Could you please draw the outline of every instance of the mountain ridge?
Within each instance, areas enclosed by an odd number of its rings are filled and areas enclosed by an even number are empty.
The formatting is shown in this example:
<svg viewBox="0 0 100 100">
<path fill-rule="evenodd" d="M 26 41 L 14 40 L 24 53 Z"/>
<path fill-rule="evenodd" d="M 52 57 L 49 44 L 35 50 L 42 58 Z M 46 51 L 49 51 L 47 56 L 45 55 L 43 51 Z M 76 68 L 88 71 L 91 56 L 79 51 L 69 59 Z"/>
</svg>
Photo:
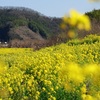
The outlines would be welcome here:
<svg viewBox="0 0 100 100">
<path fill-rule="evenodd" d="M 68 28 L 65 33 L 60 27 L 61 21 L 62 23 L 62 18 L 50 17 L 48 17 L 38 12 L 28 8 L 22 7 L 0 7 L 0 42 L 8 42 L 10 48 L 11 47 L 39 47 L 52 45 L 58 43 L 56 42 L 60 43 L 68 40 L 68 36 L 67 38 L 66 33 L 68 30 Z M 93 11 L 85 13 L 85 14 L 89 16 L 92 22 L 92 30 L 88 32 L 84 31 L 79 31 L 79 37 L 82 38 L 87 35 L 91 33 L 93 34 L 95 33 L 99 33 L 100 35 L 100 10 L 93 10 Z M 64 36 L 63 35 L 64 32 Z"/>
</svg>

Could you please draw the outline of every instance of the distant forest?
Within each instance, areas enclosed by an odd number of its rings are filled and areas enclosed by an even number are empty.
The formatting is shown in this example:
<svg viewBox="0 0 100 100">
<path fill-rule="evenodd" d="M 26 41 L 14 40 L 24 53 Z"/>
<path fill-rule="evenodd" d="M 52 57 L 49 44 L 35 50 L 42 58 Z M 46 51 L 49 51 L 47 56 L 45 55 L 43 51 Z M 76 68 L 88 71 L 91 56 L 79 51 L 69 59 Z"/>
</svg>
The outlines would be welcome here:
<svg viewBox="0 0 100 100">
<path fill-rule="evenodd" d="M 25 34 L 22 34 L 24 31 L 23 32 L 19 34 L 16 30 L 20 27 L 25 26 L 27 29 L 27 35 L 29 30 L 30 31 L 34 32 L 42 37 L 43 39 L 48 40 L 53 43 L 55 44 L 57 42 L 63 42 L 67 40 L 68 40 L 68 38 L 65 34 L 67 33 L 68 29 L 67 27 L 65 31 L 63 31 L 60 27 L 60 25 L 62 21 L 62 18 L 50 17 L 44 15 L 38 12 L 28 8 L 22 7 L 0 7 L 0 41 L 2 42 L 6 41 L 10 43 L 11 41 L 17 39 L 22 41 L 23 39 L 25 43 Z M 92 30 L 88 32 L 84 31 L 79 31 L 79 37 L 82 38 L 87 35 L 90 34 L 99 34 L 100 36 L 100 10 L 95 10 L 94 8 L 94 10 L 90 12 L 86 12 L 85 14 L 89 16 L 91 20 L 92 24 Z M 20 34 L 22 35 L 24 36 L 20 36 Z"/>
<path fill-rule="evenodd" d="M 0 7 L 0 28 L 9 28 L 7 27 L 11 28 L 14 27 L 25 26 L 25 25 L 31 29 L 31 30 L 35 32 L 39 32 L 41 35 L 42 36 L 45 38 L 47 38 L 53 34 L 58 33 L 61 31 L 59 26 L 61 22 L 61 19 L 60 18 L 56 18 L 55 16 L 55 18 L 44 16 L 44 15 L 40 13 L 35 11 L 28 8 L 20 7 Z M 0 32 L 3 31 L 3 29 L 0 31 Z M 7 31 L 9 30 L 4 30 L 6 31 Z"/>
</svg>

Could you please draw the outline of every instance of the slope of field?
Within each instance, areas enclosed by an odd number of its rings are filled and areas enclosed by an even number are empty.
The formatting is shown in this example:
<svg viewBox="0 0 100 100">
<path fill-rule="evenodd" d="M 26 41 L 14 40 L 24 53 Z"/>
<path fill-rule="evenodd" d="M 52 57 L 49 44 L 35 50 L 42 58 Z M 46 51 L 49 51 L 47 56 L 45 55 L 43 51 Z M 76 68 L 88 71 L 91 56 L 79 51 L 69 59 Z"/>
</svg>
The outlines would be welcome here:
<svg viewBox="0 0 100 100">
<path fill-rule="evenodd" d="M 27 49 L 5 48 L 0 49 L 0 99 L 3 100 L 99 100 L 100 98 L 100 46 L 100 37 L 98 36 L 89 36 L 82 40 L 76 40 L 70 41 L 67 43 L 54 46 L 39 50 L 40 51 L 35 51 L 31 49 Z"/>
</svg>

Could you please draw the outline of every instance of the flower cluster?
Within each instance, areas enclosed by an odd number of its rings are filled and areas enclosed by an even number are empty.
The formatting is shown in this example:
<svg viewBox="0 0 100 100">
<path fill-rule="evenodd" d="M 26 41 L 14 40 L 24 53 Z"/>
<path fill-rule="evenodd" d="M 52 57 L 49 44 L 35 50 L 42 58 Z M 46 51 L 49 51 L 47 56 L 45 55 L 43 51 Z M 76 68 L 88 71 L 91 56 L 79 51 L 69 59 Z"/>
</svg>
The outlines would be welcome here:
<svg viewBox="0 0 100 100">
<path fill-rule="evenodd" d="M 87 31 L 91 29 L 91 25 L 89 17 L 86 15 L 84 15 L 74 10 L 71 10 L 69 16 L 65 15 L 63 18 L 63 23 L 62 21 L 61 27 L 62 29 L 66 29 L 67 26 L 69 26 L 68 36 L 71 38 L 74 38 L 77 34 L 77 29 L 82 30 L 83 30 L 83 29 Z"/>
<path fill-rule="evenodd" d="M 99 100 L 100 98 L 100 69 L 100 41 L 99 41 L 88 44 L 88 42 L 87 42 L 83 44 L 75 45 L 64 44 L 64 43 L 59 45 L 50 47 L 36 51 L 34 51 L 31 49 L 26 49 L 4 48 L 0 49 L 0 100 L 73 100 L 74 97 L 75 99 L 76 100 Z M 85 40 L 87 41 L 86 37 Z"/>
</svg>

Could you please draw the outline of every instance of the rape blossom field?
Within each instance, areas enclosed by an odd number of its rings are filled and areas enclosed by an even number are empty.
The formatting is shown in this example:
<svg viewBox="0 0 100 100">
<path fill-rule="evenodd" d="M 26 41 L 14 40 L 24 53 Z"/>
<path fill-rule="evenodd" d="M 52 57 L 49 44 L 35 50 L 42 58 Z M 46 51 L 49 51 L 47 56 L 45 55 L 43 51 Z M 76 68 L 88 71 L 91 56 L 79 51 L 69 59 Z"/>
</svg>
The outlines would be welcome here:
<svg viewBox="0 0 100 100">
<path fill-rule="evenodd" d="M 26 48 L 25 49 L 19 48 L 1 48 L 0 51 L 0 100 L 100 100 L 100 37 L 98 36 L 91 35 L 81 40 L 76 39 L 69 41 L 69 42 L 54 46 L 45 48 L 37 51 L 32 50 L 34 49 Z"/>
</svg>

